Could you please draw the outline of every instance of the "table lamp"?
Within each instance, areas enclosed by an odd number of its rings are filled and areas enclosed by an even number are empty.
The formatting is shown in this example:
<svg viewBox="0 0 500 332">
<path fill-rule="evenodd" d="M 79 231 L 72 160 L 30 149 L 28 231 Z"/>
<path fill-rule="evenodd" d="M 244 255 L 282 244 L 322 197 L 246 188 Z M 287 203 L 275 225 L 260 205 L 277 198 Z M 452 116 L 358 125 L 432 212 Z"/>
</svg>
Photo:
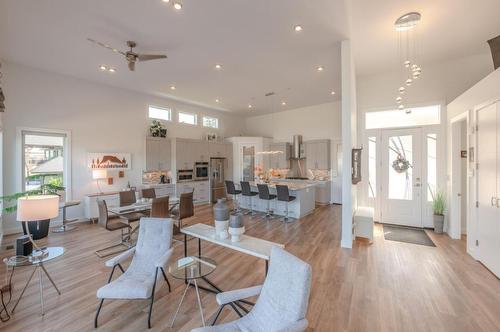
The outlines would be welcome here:
<svg viewBox="0 0 500 332">
<path fill-rule="evenodd" d="M 93 170 L 92 171 L 92 176 L 94 180 L 96 180 L 97 187 L 99 191 L 99 193 L 102 193 L 99 183 L 99 180 L 107 179 L 108 178 L 107 171 L 106 169 L 95 169 Z"/>
<path fill-rule="evenodd" d="M 31 236 L 29 229 L 28 222 L 45 220 L 57 217 L 59 213 L 59 195 L 36 195 L 34 196 L 28 196 L 22 197 L 17 200 L 17 221 L 25 224 L 26 233 L 33 245 L 33 247 L 43 254 L 43 250 L 38 247 Z M 33 256 L 37 256 L 34 253 Z"/>
</svg>

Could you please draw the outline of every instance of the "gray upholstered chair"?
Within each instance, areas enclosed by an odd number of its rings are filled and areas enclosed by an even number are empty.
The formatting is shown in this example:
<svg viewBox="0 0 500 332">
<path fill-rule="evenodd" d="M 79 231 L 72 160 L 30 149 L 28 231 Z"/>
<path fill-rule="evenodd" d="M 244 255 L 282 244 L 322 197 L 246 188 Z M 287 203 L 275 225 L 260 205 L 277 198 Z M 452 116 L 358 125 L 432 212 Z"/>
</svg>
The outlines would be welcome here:
<svg viewBox="0 0 500 332">
<path fill-rule="evenodd" d="M 106 266 L 113 269 L 106 285 L 98 289 L 97 296 L 100 300 L 94 323 L 97 328 L 99 314 L 105 299 L 121 300 L 150 299 L 150 305 L 148 319 L 148 328 L 151 328 L 151 316 L 157 279 L 160 279 L 159 271 L 167 283 L 170 291 L 171 289 L 170 284 L 165 273 L 168 261 L 173 251 L 172 244 L 173 223 L 171 219 L 163 218 L 141 218 L 141 225 L 139 231 L 138 241 L 136 246 L 107 261 Z M 133 257 L 129 266 L 125 272 L 121 264 L 130 257 Z M 122 275 L 112 281 L 113 274 L 117 267 L 122 271 Z"/>
<path fill-rule="evenodd" d="M 302 261 L 279 247 L 272 247 L 269 272 L 262 286 L 256 286 L 244 289 L 225 292 L 217 294 L 216 298 L 217 302 L 221 307 L 215 318 L 217 319 L 224 306 L 239 300 L 260 294 L 255 306 L 247 315 L 235 321 L 216 326 L 193 329 L 192 332 L 223 332 L 236 331 L 297 332 L 306 330 L 308 323 L 306 316 L 310 291 L 311 279 L 311 269 L 310 265 Z"/>
</svg>

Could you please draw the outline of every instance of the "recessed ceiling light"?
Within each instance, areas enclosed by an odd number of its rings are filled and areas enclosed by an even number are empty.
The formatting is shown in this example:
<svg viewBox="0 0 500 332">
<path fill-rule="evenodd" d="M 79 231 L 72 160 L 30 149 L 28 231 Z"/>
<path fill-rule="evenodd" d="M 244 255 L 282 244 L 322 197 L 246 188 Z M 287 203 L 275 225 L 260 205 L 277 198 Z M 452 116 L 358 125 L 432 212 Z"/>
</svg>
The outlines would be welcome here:
<svg viewBox="0 0 500 332">
<path fill-rule="evenodd" d="M 250 103 L 248 106 L 249 110 L 250 109 L 253 107 Z"/>
<path fill-rule="evenodd" d="M 286 106 L 286 102 L 284 101 L 282 101 L 281 104 L 282 106 Z"/>
<path fill-rule="evenodd" d="M 103 71 L 107 70 L 107 67 L 104 65 L 100 65 L 99 68 L 102 72 Z"/>
<path fill-rule="evenodd" d="M 221 69 L 222 67 L 222 65 L 220 64 L 216 64 L 215 67 L 215 69 Z"/>
<path fill-rule="evenodd" d="M 295 25 L 294 27 L 294 31 L 299 32 L 303 30 L 303 27 L 300 25 Z"/>
<path fill-rule="evenodd" d="M 172 85 L 170 87 L 171 90 L 176 90 L 176 86 Z"/>
<path fill-rule="evenodd" d="M 169 0 L 161 0 L 165 3 L 169 3 L 171 1 Z"/>
<path fill-rule="evenodd" d="M 109 72 L 114 73 L 117 71 L 113 68 L 109 68 Z"/>
<path fill-rule="evenodd" d="M 221 101 L 219 99 L 215 99 L 215 102 L 218 103 Z"/>
<path fill-rule="evenodd" d="M 178 2 L 175 2 L 173 5 L 173 7 L 177 10 L 181 10 L 182 8 L 182 4 Z"/>
<path fill-rule="evenodd" d="M 321 72 L 324 71 L 324 67 L 322 66 L 318 66 L 317 69 L 317 71 Z"/>
<path fill-rule="evenodd" d="M 331 91 L 331 95 L 335 95 L 335 91 Z"/>
</svg>

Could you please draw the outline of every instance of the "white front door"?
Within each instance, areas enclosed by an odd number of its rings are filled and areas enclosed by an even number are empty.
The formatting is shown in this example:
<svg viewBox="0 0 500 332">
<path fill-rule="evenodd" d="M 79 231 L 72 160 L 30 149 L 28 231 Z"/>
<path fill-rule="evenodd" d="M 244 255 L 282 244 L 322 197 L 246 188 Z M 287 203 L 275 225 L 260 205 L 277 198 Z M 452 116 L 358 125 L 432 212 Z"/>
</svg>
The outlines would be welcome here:
<svg viewBox="0 0 500 332">
<path fill-rule="evenodd" d="M 477 134 L 477 159 L 479 166 L 477 171 L 478 181 L 477 196 L 478 204 L 477 215 L 479 248 L 479 255 L 482 263 L 498 276 L 500 276 L 500 221 L 498 217 L 499 206 L 497 185 L 498 155 L 497 128 L 497 114 L 496 103 L 477 111 L 477 118 L 478 127 Z"/>
<path fill-rule="evenodd" d="M 406 129 L 382 130 L 381 153 L 381 184 L 380 191 L 381 197 L 380 202 L 381 206 L 381 222 L 386 223 L 418 227 L 422 227 L 422 150 L 421 146 L 422 138 L 422 132 L 420 128 Z"/>
</svg>

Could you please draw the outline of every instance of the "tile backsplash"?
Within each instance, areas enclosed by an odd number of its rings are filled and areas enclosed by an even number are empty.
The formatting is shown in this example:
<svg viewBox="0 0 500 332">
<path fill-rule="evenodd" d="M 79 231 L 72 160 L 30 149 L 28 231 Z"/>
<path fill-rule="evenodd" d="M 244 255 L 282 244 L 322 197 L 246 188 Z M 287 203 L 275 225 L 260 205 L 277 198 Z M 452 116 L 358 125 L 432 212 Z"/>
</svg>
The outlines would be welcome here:
<svg viewBox="0 0 500 332">
<path fill-rule="evenodd" d="M 172 182 L 171 176 L 171 172 L 169 171 L 154 171 L 148 172 L 144 171 L 142 174 L 142 184 L 156 184 L 160 183 L 160 178 L 163 174 L 164 175 Z"/>
</svg>

